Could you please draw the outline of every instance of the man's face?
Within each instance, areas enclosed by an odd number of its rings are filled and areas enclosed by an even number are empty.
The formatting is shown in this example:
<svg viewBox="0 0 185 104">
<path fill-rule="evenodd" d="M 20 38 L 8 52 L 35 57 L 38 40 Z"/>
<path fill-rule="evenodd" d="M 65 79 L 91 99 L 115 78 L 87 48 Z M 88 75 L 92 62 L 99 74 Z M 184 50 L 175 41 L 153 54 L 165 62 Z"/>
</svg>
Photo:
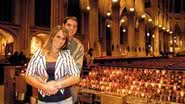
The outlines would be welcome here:
<svg viewBox="0 0 185 104">
<path fill-rule="evenodd" d="M 69 32 L 69 37 L 72 38 L 74 36 L 77 31 L 77 25 L 78 25 L 76 21 L 71 19 L 68 19 L 66 23 L 65 22 L 64 26 Z"/>
</svg>

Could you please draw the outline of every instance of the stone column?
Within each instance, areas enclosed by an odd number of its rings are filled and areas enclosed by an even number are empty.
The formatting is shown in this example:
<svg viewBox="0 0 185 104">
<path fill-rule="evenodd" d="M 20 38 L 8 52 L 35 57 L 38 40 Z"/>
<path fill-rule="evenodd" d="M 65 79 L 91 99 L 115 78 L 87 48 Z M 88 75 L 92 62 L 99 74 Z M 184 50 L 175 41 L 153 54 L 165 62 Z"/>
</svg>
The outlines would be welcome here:
<svg viewBox="0 0 185 104">
<path fill-rule="evenodd" d="M 112 43 L 111 41 L 112 49 L 112 56 L 120 56 L 119 47 L 120 49 L 120 29 L 119 22 L 120 18 L 119 20 L 119 14 L 120 8 L 119 3 L 113 3 L 112 6 L 112 37 L 111 35 L 112 39 Z"/>
<path fill-rule="evenodd" d="M 145 24 L 144 19 L 141 19 L 139 23 L 138 32 L 138 42 L 137 40 L 138 44 L 138 45 L 135 46 L 138 48 L 138 57 L 142 57 L 147 55 L 146 54 L 145 47 L 146 49 L 145 42 Z"/>
<path fill-rule="evenodd" d="M 20 29 L 21 27 L 20 31 L 21 30 L 19 35 L 18 37 L 20 38 L 17 38 L 17 46 L 21 46 L 16 48 L 18 49 L 16 50 L 21 51 L 19 50 L 23 51 L 27 56 L 29 53 L 29 48 L 27 47 L 30 47 L 29 44 L 28 40 L 29 41 L 30 41 L 29 36 L 30 35 L 29 32 L 30 29 L 28 28 L 30 27 L 29 22 L 29 15 L 30 17 L 29 12 L 30 14 L 29 10 L 30 4 L 29 5 L 30 1 L 31 0 L 22 0 L 24 1 L 20 2 L 21 9 L 21 13 L 20 20 L 21 20 L 20 22 L 21 26 Z"/>
<path fill-rule="evenodd" d="M 130 13 L 132 14 L 129 14 L 128 19 L 129 23 L 128 28 L 128 37 L 127 41 L 128 39 L 127 47 L 128 53 L 128 57 L 132 57 L 135 56 L 135 46 L 136 48 L 135 43 L 135 36 L 134 21 L 134 14 Z"/>
<path fill-rule="evenodd" d="M 154 40 L 154 56 L 159 56 L 159 28 L 157 27 L 155 27 L 154 32 L 154 37 L 155 35 Z"/>
<path fill-rule="evenodd" d="M 163 35 L 164 39 L 163 37 L 164 43 L 164 51 L 166 54 L 169 50 L 169 48 L 167 47 L 169 47 L 168 43 L 169 39 L 169 35 L 168 37 L 167 31 L 166 33 L 164 30 Z"/>
<path fill-rule="evenodd" d="M 85 49 L 85 52 L 87 52 L 89 48 L 89 13 L 85 11 L 82 12 L 81 25 L 81 32 L 85 37 L 85 44 L 87 45 L 84 45 Z"/>
<path fill-rule="evenodd" d="M 163 33 L 160 29 L 159 34 L 159 39 L 160 43 L 159 41 L 160 45 L 159 43 L 160 50 L 158 51 L 163 52 L 164 52 L 164 43 L 163 39 L 164 41 L 163 34 Z"/>
<path fill-rule="evenodd" d="M 14 10 L 16 15 L 15 15 L 14 19 L 14 23 L 19 25 L 20 23 L 20 19 L 21 11 L 20 13 L 21 9 L 21 3 L 20 5 L 21 1 L 22 0 L 16 0 L 15 3 L 15 9 Z"/>
<path fill-rule="evenodd" d="M 50 27 L 52 28 L 56 26 L 57 25 L 62 25 L 63 23 L 63 19 L 64 21 L 65 16 L 67 16 L 67 0 L 51 0 L 51 23 Z"/>
<path fill-rule="evenodd" d="M 100 27 L 100 32 L 98 32 L 102 34 L 100 34 L 101 38 L 101 42 L 100 40 L 101 47 L 101 51 L 102 55 L 105 55 L 106 57 L 106 19 L 102 17 L 103 18 L 99 21 L 101 22 L 100 25 L 99 29 Z"/>
<path fill-rule="evenodd" d="M 31 27 L 35 26 L 35 0 L 29 0 L 29 12 L 30 10 L 29 15 L 29 22 Z"/>
<path fill-rule="evenodd" d="M 90 8 L 91 8 L 89 15 L 89 47 L 94 49 L 94 54 L 95 56 L 99 56 L 99 51 L 100 47 L 98 39 L 98 27 L 99 29 L 98 24 L 98 0 L 89 0 L 90 4 Z"/>
</svg>

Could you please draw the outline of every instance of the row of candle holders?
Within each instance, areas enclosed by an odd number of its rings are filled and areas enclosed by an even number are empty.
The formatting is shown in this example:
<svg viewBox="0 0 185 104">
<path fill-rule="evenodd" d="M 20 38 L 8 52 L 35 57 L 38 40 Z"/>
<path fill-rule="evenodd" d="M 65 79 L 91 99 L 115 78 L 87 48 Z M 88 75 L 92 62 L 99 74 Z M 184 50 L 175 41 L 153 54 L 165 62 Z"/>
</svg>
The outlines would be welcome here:
<svg viewBox="0 0 185 104">
<path fill-rule="evenodd" d="M 132 68 L 112 67 L 108 67 L 103 66 L 99 67 L 96 67 L 92 68 L 88 75 L 83 79 L 81 81 L 79 84 L 80 87 L 83 88 L 91 89 L 103 92 L 103 93 L 112 94 L 119 95 L 117 96 L 130 95 L 144 98 L 155 99 L 161 101 L 168 101 L 181 103 L 185 103 L 185 94 L 184 96 L 185 90 L 185 72 L 178 70 L 153 69 L 137 68 Z"/>
</svg>

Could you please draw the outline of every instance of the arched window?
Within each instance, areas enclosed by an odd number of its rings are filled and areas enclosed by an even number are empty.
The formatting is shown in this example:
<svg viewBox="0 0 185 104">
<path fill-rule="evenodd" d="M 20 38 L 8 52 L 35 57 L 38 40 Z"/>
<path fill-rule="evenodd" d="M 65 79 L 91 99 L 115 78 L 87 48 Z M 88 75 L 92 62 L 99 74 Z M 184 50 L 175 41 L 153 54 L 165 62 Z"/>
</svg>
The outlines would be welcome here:
<svg viewBox="0 0 185 104">
<path fill-rule="evenodd" d="M 15 0 L 0 0 L 0 21 L 12 22 L 13 20 L 14 13 L 13 8 L 14 10 L 14 2 L 13 1 Z"/>
<path fill-rule="evenodd" d="M 36 26 L 45 27 L 50 27 L 50 16 L 51 12 L 50 14 L 51 8 L 51 0 L 35 0 L 35 24 Z"/>
</svg>

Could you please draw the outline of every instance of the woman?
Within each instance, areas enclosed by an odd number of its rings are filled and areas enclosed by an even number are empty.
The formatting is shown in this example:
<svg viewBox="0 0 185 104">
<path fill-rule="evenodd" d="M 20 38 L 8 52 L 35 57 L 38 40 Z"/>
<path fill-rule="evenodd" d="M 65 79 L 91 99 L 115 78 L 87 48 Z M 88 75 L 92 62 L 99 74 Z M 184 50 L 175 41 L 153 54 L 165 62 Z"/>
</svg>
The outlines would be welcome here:
<svg viewBox="0 0 185 104">
<path fill-rule="evenodd" d="M 47 103 L 56 104 L 72 104 L 72 99 L 69 87 L 79 82 L 80 78 L 80 72 L 75 63 L 73 59 L 70 55 L 70 51 L 66 49 L 66 47 L 68 43 L 68 31 L 64 28 L 60 26 L 57 26 L 53 31 L 52 29 L 50 36 L 42 48 L 37 50 L 34 55 L 31 59 L 28 65 L 26 72 L 26 82 L 32 86 L 38 89 L 39 89 L 38 102 L 38 104 L 43 104 Z"/>
</svg>

